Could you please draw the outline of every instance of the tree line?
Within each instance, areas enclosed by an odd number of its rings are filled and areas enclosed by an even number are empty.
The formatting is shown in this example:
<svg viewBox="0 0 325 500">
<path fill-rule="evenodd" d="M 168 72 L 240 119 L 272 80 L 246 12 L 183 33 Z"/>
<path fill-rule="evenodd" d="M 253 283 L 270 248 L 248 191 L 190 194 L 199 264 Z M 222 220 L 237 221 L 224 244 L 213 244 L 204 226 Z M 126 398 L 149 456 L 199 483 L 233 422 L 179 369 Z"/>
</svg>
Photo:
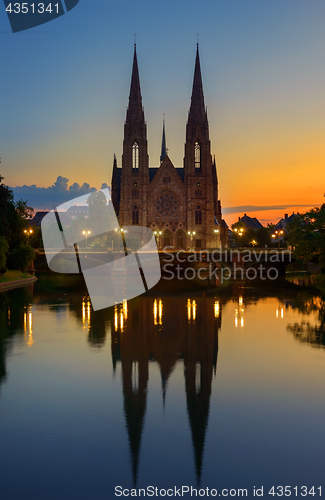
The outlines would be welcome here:
<svg viewBox="0 0 325 500">
<path fill-rule="evenodd" d="M 8 186 L 4 184 L 4 177 L 0 176 L 0 275 L 3 275 L 8 269 L 26 272 L 35 257 L 35 253 L 28 241 L 29 220 L 32 219 L 33 209 L 27 205 L 27 201 L 20 200 L 15 202 L 13 192 Z"/>
</svg>

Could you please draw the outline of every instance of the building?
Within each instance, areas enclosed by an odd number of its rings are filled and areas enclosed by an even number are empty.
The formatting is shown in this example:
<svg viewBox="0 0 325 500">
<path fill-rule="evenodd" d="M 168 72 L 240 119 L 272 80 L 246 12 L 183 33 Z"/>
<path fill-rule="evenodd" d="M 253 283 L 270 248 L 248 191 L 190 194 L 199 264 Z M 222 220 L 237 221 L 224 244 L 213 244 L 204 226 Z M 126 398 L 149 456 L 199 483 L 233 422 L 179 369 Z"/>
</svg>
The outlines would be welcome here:
<svg viewBox="0 0 325 500">
<path fill-rule="evenodd" d="M 283 233 L 287 233 L 287 226 L 296 218 L 298 214 L 295 214 L 293 211 L 292 215 L 288 216 L 288 214 L 285 214 L 283 218 L 275 225 L 274 230 L 275 231 L 283 231 Z"/>
<path fill-rule="evenodd" d="M 218 195 L 218 182 L 215 159 L 212 161 L 207 112 L 205 106 L 200 65 L 199 51 L 197 47 L 192 95 L 186 128 L 186 137 L 184 163 L 183 167 L 175 168 L 167 153 L 164 124 L 160 164 L 159 168 L 149 168 L 149 162 L 146 125 L 142 101 L 136 49 L 135 45 L 129 101 L 124 130 L 122 168 L 118 167 L 116 157 L 114 157 L 112 180 L 112 201 L 119 219 L 120 226 L 140 225 L 149 227 L 158 234 L 158 243 L 159 247 L 208 249 L 227 245 L 228 235 L 228 227 L 222 218 L 221 205 Z"/>
<path fill-rule="evenodd" d="M 246 212 L 243 217 L 239 217 L 238 222 L 242 222 L 248 230 L 248 228 L 250 228 L 256 230 L 262 227 L 264 227 L 263 226 L 258 219 L 254 217 L 254 218 L 248 216 L 247 217 Z"/>
<path fill-rule="evenodd" d="M 71 217 L 73 219 L 77 218 L 79 215 L 83 215 L 85 218 L 89 217 L 89 206 L 76 205 L 72 205 L 67 211 L 67 215 L 68 213 Z"/>
</svg>

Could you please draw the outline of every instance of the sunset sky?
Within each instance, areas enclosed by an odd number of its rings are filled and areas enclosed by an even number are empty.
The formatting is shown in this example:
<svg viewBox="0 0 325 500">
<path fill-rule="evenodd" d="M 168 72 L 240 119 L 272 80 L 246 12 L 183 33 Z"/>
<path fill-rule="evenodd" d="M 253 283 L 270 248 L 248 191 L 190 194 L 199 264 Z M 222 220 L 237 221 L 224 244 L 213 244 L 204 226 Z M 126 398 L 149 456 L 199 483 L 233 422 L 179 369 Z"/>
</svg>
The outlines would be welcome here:
<svg viewBox="0 0 325 500">
<path fill-rule="evenodd" d="M 325 3 L 319 0 L 186 0 L 109 2 L 105 0 L 81 0 L 76 8 L 55 21 L 25 32 L 12 34 L 4 8 L 0 11 L 1 63 L 1 101 L 0 140 L 1 172 L 9 186 L 35 185 L 41 187 L 52 186 L 59 175 L 69 179 L 69 183 L 88 184 L 97 188 L 110 181 L 114 152 L 121 166 L 123 131 L 132 67 L 134 32 L 138 32 L 137 47 L 143 102 L 147 123 L 150 165 L 159 166 L 163 114 L 166 113 L 166 132 L 169 155 L 175 166 L 182 166 L 184 152 L 185 128 L 190 100 L 196 48 L 196 32 L 199 31 L 201 66 L 210 127 L 211 149 L 217 160 L 220 197 L 228 225 L 244 213 L 257 217 L 265 224 L 270 220 L 276 220 L 286 212 L 301 211 L 322 203 L 325 190 L 325 29 Z M 277 207 L 272 210 L 257 210 L 252 207 Z"/>
</svg>

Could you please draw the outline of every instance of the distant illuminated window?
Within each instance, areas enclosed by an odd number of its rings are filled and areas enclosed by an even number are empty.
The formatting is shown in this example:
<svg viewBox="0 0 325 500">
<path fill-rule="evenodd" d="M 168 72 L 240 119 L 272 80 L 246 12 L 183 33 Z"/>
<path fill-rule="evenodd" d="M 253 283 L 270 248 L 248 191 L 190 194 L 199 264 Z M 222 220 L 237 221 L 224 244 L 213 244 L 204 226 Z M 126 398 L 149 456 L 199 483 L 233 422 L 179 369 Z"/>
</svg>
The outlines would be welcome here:
<svg viewBox="0 0 325 500">
<path fill-rule="evenodd" d="M 195 170 L 198 172 L 202 171 L 201 170 L 201 150 L 200 146 L 198 142 L 196 142 L 195 145 Z"/>
<path fill-rule="evenodd" d="M 134 169 L 138 169 L 139 167 L 139 147 L 137 143 L 136 142 L 133 144 L 132 151 L 132 168 Z"/>
</svg>

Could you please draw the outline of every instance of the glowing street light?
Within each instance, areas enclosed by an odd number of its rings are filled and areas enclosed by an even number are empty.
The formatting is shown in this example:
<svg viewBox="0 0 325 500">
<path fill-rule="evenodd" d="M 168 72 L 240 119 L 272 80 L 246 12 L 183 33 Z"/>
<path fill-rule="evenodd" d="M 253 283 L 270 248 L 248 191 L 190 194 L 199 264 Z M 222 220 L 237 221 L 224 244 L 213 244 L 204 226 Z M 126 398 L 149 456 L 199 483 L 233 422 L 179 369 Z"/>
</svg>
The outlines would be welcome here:
<svg viewBox="0 0 325 500">
<path fill-rule="evenodd" d="M 88 231 L 85 230 L 81 233 L 86 236 L 86 249 L 87 247 L 87 241 L 88 235 L 92 234 L 90 233 L 92 232 Z"/>
<path fill-rule="evenodd" d="M 277 237 L 278 239 L 278 245 L 280 248 L 280 242 L 281 238 L 284 233 L 284 231 L 282 230 L 278 231 L 277 229 L 273 235 L 272 233 L 272 237 L 274 240 L 274 242 Z"/>
<path fill-rule="evenodd" d="M 128 231 L 124 229 L 121 227 L 117 227 L 119 228 L 115 228 L 115 232 L 118 233 L 118 232 L 121 233 L 122 239 L 122 244 L 123 246 L 126 245 L 125 241 L 123 237 L 127 232 Z M 120 238 L 119 241 L 119 252 L 121 249 L 120 242 Z M 123 248 L 122 249 L 123 251 Z"/>
<path fill-rule="evenodd" d="M 235 228 L 234 230 L 238 235 L 238 247 L 240 247 L 240 238 L 243 234 L 244 230 L 244 228 Z"/>
<path fill-rule="evenodd" d="M 162 231 L 154 231 L 154 234 L 157 240 L 158 246 L 158 251 L 160 247 L 160 238 L 162 234 Z"/>
<path fill-rule="evenodd" d="M 195 236 L 196 232 L 194 231 L 190 232 L 192 231 L 188 231 L 188 235 L 190 236 L 191 240 L 191 247 L 193 247 L 193 236 Z"/>
<path fill-rule="evenodd" d="M 27 237 L 29 243 L 29 238 L 30 236 L 33 232 L 33 230 L 31 229 L 28 230 L 26 229 L 25 228 L 24 232 Z"/>
</svg>

